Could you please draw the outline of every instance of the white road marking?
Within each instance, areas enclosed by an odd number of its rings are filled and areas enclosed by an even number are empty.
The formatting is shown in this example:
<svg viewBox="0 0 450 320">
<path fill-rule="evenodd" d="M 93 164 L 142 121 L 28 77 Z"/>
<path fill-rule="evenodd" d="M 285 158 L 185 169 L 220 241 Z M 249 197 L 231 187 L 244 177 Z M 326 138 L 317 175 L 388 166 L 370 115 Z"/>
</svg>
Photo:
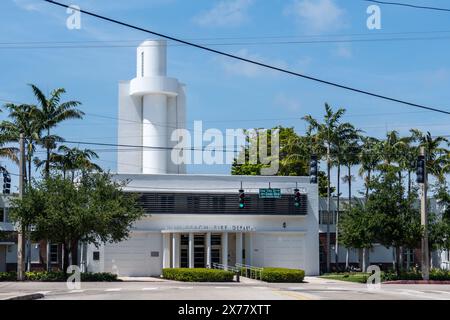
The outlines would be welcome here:
<svg viewBox="0 0 450 320">
<path fill-rule="evenodd" d="M 70 293 L 82 293 L 86 290 L 72 290 L 70 291 L 68 292 Z"/>
<path fill-rule="evenodd" d="M 447 299 L 440 298 L 434 297 L 436 296 L 431 296 L 428 294 L 424 292 L 416 290 L 411 290 L 403 289 L 405 290 L 401 290 L 397 291 L 397 293 L 405 295 L 408 295 L 424 299 L 444 300 L 446 300 Z"/>
<path fill-rule="evenodd" d="M 115 292 L 123 290 L 120 288 L 109 288 L 111 289 L 107 289 L 104 291 L 109 292 Z"/>
<path fill-rule="evenodd" d="M 432 292 L 440 294 L 450 294 L 450 292 L 446 291 L 434 290 L 429 290 L 429 292 Z"/>
<path fill-rule="evenodd" d="M 340 287 L 326 287 L 327 290 L 343 291 L 347 291 L 348 289 Z"/>
<path fill-rule="evenodd" d="M 253 287 L 251 288 L 258 289 L 268 289 L 268 287 Z"/>
<path fill-rule="evenodd" d="M 193 287 L 176 287 L 179 289 L 193 289 Z"/>
<path fill-rule="evenodd" d="M 215 289 L 230 289 L 231 287 L 222 286 L 219 286 L 215 287 Z"/>
<path fill-rule="evenodd" d="M 49 293 L 51 293 L 51 291 L 40 291 L 36 292 L 36 293 L 45 295 Z"/>
<path fill-rule="evenodd" d="M 156 290 L 159 288 L 157 287 L 149 287 L 147 288 L 142 288 L 142 291 L 145 291 Z"/>
</svg>

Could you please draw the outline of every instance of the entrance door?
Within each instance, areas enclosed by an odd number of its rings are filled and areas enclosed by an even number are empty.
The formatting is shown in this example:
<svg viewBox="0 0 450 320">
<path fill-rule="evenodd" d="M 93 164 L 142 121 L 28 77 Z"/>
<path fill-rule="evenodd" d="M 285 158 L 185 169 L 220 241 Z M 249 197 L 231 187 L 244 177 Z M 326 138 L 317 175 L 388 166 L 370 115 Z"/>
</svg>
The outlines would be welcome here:
<svg viewBox="0 0 450 320">
<path fill-rule="evenodd" d="M 194 235 L 194 268 L 204 268 L 206 263 L 205 254 L 205 235 Z"/>
<path fill-rule="evenodd" d="M 211 237 L 211 263 L 213 264 L 215 263 L 220 264 L 221 262 L 221 234 L 212 234 Z"/>
<path fill-rule="evenodd" d="M 188 268 L 189 266 L 189 261 L 188 257 L 189 251 L 189 236 L 185 234 L 183 234 L 181 235 L 180 244 L 180 267 L 183 268 Z"/>
</svg>

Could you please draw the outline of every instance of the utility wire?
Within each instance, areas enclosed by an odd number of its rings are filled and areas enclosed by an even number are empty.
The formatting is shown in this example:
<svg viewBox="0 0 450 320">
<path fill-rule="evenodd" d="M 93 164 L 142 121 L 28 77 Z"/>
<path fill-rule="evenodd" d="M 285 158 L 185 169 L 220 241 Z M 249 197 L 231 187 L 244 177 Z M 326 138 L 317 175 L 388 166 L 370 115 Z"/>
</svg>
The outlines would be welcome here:
<svg viewBox="0 0 450 320">
<path fill-rule="evenodd" d="M 206 43 L 201 43 L 202 47 L 206 45 L 211 46 L 237 46 L 278 45 L 312 44 L 323 44 L 346 43 L 360 43 L 383 42 L 392 42 L 417 41 L 440 40 L 446 40 L 450 39 L 450 36 L 435 36 L 433 37 L 395 37 L 387 38 L 365 39 L 349 39 L 327 40 L 309 40 L 301 41 L 297 40 L 287 41 L 238 42 Z M 0 49 L 78 49 L 101 48 L 133 48 L 137 46 L 134 44 L 92 44 L 82 45 L 78 44 L 74 45 L 73 44 L 43 45 L 37 45 L 26 43 L 19 43 L 1 44 L 0 42 Z M 168 46 L 187 46 L 184 44 L 168 44 Z M 158 45 L 142 45 L 142 47 L 153 47 Z"/>
<path fill-rule="evenodd" d="M 384 95 L 378 94 L 329 81 L 306 75 L 270 65 L 260 62 L 235 55 L 214 49 L 180 39 L 133 25 L 97 14 L 84 10 L 80 9 L 79 12 L 95 17 L 99 19 L 123 26 L 136 30 L 148 33 L 163 38 L 170 40 L 220 55 L 248 63 L 295 76 L 323 84 L 366 95 L 394 102 L 414 107 L 433 111 L 445 114 L 450 116 L 450 111 L 445 110 L 418 104 L 399 99 L 389 97 Z M 43 0 L 46 2 L 65 8 L 69 8 L 71 6 L 51 0 Z"/>
<path fill-rule="evenodd" d="M 385 5 L 390 5 L 408 7 L 418 9 L 422 9 L 438 11 L 450 12 L 450 8 L 443 8 L 427 6 L 414 5 L 412 4 L 397 2 L 386 1 L 370 0 L 364 0 L 362 1 L 380 4 Z"/>
</svg>

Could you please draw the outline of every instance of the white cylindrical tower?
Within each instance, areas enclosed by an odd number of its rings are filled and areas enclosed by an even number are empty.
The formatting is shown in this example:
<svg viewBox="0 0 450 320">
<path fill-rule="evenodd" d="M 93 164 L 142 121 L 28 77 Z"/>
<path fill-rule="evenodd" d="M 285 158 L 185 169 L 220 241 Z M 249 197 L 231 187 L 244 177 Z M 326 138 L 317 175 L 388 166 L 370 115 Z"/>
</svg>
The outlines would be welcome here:
<svg viewBox="0 0 450 320">
<path fill-rule="evenodd" d="M 137 70 L 136 77 L 154 77 L 156 76 L 165 77 L 167 73 L 166 54 L 166 40 L 147 40 L 140 44 L 140 45 L 137 49 Z"/>
<path fill-rule="evenodd" d="M 142 169 L 144 174 L 162 174 L 167 173 L 167 152 L 168 148 L 167 127 L 167 96 L 163 94 L 151 94 L 143 96 L 143 120 L 142 133 L 143 137 L 142 141 L 143 149 L 143 165 Z"/>
<path fill-rule="evenodd" d="M 134 173 L 139 172 L 146 174 L 185 173 L 184 169 L 173 163 L 170 157 L 170 151 L 174 144 L 170 142 L 170 134 L 174 128 L 184 128 L 184 122 L 180 122 L 180 112 L 184 116 L 184 93 L 180 100 L 180 85 L 177 79 L 167 77 L 166 46 L 166 40 L 146 40 L 137 49 L 137 60 L 136 77 L 127 84 L 122 85 L 123 89 L 129 88 L 129 95 L 125 97 L 122 91 L 119 95 L 119 115 L 126 118 L 127 114 L 134 110 L 135 117 L 139 117 L 140 121 L 119 125 L 119 140 L 126 144 L 142 144 L 141 160 L 136 164 L 139 153 L 135 153 L 133 159 L 127 158 L 119 153 L 118 159 L 120 163 L 121 173 L 130 172 Z M 128 136 L 126 131 L 129 131 L 132 125 L 133 132 L 141 131 L 141 138 L 139 142 Z M 129 159 L 133 162 L 126 166 Z"/>
</svg>

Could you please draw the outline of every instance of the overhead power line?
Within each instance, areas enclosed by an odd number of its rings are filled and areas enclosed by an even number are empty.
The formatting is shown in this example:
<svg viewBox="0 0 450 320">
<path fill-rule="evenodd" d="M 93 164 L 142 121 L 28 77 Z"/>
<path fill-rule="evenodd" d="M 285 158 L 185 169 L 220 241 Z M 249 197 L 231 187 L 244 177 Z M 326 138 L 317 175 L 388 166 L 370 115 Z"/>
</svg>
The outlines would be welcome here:
<svg viewBox="0 0 450 320">
<path fill-rule="evenodd" d="M 392 5 L 397 6 L 408 7 L 417 9 L 421 9 L 432 10 L 437 11 L 450 12 L 450 8 L 443 8 L 428 6 L 424 6 L 411 4 L 398 2 L 385 1 L 371 0 L 364 0 L 362 1 L 368 2 L 386 5 Z"/>
<path fill-rule="evenodd" d="M 450 111 L 433 107 L 431 107 L 398 99 L 356 88 L 310 76 L 299 73 L 253 60 L 207 47 L 191 42 L 183 40 L 157 32 L 146 29 L 123 22 L 81 9 L 80 8 L 79 12 L 95 17 L 99 19 L 153 35 L 207 51 L 230 58 L 266 68 L 299 77 L 323 84 L 358 93 L 406 105 L 450 115 Z M 71 6 L 50 0 L 43 0 L 52 4 L 66 8 L 70 8 Z"/>
<path fill-rule="evenodd" d="M 270 41 L 256 41 L 250 42 L 246 41 L 230 42 L 218 42 L 202 43 L 201 46 L 240 46 L 277 45 L 290 45 L 313 44 L 324 44 L 347 43 L 367 43 L 390 42 L 421 41 L 446 40 L 450 39 L 450 36 L 437 36 L 425 37 L 400 37 L 378 38 L 354 39 L 337 39 L 333 40 L 327 39 L 305 40 Z M 74 43 L 56 42 L 48 44 L 37 44 L 22 42 L 0 43 L 0 49 L 72 49 L 117 48 L 132 48 L 136 47 L 136 44 L 112 44 L 108 43 L 100 44 L 86 42 L 86 44 L 80 43 Z M 184 44 L 167 44 L 170 46 L 187 46 Z M 143 45 L 143 47 L 152 47 L 157 45 Z"/>
</svg>

